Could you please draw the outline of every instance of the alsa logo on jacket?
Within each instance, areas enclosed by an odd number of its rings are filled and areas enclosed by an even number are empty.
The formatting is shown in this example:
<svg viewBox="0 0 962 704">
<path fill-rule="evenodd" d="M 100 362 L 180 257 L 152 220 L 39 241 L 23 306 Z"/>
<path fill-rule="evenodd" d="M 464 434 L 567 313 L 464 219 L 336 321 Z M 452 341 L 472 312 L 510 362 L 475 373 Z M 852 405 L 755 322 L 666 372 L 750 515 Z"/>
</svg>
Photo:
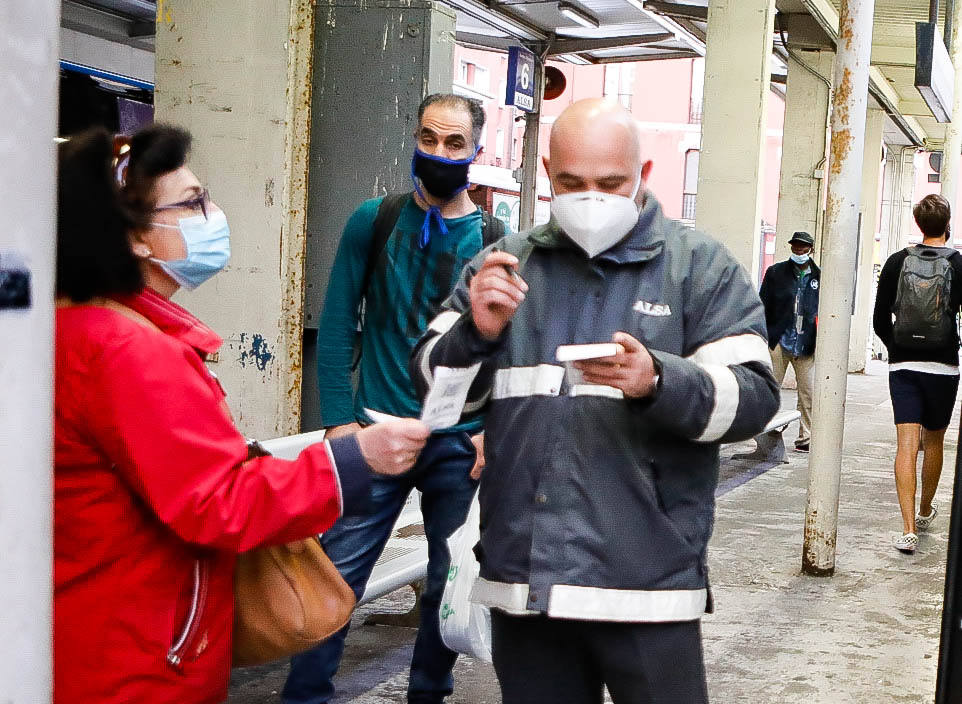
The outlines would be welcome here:
<svg viewBox="0 0 962 704">
<path fill-rule="evenodd" d="M 633 310 L 650 316 L 663 317 L 671 315 L 670 307 L 666 304 L 651 303 L 643 300 L 639 300 L 633 305 Z"/>
</svg>

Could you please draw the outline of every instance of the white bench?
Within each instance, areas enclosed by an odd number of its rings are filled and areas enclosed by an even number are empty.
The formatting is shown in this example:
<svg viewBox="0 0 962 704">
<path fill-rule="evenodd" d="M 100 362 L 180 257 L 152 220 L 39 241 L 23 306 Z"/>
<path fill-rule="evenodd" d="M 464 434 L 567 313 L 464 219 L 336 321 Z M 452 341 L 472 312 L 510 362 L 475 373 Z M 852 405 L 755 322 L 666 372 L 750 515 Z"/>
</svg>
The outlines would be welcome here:
<svg viewBox="0 0 962 704">
<path fill-rule="evenodd" d="M 358 602 L 359 606 L 392 592 L 408 584 L 424 579 L 427 570 L 428 556 L 427 540 L 420 530 L 409 536 L 409 529 L 422 523 L 419 492 L 413 491 L 409 497 L 392 530 L 392 534 L 375 565 L 364 593 Z M 305 447 L 323 440 L 324 430 L 262 441 L 261 445 L 274 456 L 293 461 Z"/>
<path fill-rule="evenodd" d="M 753 452 L 736 454 L 731 458 L 738 460 L 750 460 L 762 462 L 787 463 L 785 445 L 781 434 L 789 424 L 800 419 L 801 413 L 797 410 L 780 410 L 769 422 L 761 433 L 755 436 L 756 448 Z"/>
</svg>

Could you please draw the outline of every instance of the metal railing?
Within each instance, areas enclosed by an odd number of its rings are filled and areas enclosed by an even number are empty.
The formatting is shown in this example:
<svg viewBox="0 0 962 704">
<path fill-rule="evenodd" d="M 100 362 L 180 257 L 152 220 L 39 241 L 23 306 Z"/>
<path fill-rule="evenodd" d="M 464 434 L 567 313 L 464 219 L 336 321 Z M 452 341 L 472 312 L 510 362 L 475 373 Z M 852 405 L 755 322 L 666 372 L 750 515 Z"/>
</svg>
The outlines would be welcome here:
<svg viewBox="0 0 962 704">
<path fill-rule="evenodd" d="M 685 220 L 695 221 L 697 193 L 683 193 L 682 212 L 681 218 Z"/>
</svg>

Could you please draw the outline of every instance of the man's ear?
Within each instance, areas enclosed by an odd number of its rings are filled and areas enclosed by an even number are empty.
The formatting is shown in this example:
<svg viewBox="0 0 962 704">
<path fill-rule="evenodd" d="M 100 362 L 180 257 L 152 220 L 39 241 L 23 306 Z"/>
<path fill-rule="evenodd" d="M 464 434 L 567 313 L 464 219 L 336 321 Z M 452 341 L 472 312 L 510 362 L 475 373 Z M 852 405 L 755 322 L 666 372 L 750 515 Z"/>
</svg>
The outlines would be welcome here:
<svg viewBox="0 0 962 704">
<path fill-rule="evenodd" d="M 550 173 L 550 169 L 549 167 L 550 161 L 548 157 L 547 156 L 543 156 L 542 158 L 542 162 L 546 173 Z"/>
<path fill-rule="evenodd" d="M 472 161 L 472 163 L 478 163 L 478 160 L 480 157 L 484 152 L 484 148 L 483 146 L 479 146 L 477 151 Z"/>
<path fill-rule="evenodd" d="M 653 166 L 653 162 L 651 160 L 647 160 L 641 167 L 641 183 L 640 190 L 643 190 L 646 186 L 648 180 L 652 171 Z"/>
</svg>

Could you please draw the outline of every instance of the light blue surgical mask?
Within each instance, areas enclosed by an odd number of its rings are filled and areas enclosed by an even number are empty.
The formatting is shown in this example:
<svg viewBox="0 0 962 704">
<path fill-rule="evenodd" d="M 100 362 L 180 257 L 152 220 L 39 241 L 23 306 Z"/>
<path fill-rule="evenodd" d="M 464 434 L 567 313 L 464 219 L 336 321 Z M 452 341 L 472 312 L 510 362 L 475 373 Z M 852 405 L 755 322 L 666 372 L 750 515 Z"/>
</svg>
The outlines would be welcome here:
<svg viewBox="0 0 962 704">
<path fill-rule="evenodd" d="M 151 223 L 155 226 L 179 230 L 185 242 L 187 254 L 185 259 L 168 261 L 155 258 L 149 260 L 154 263 L 183 288 L 193 290 L 219 272 L 224 269 L 230 257 L 230 230 L 225 214 L 218 210 L 209 214 L 206 218 L 202 215 L 179 219 L 177 226 L 160 223 Z"/>
<path fill-rule="evenodd" d="M 794 253 L 790 255 L 790 259 L 795 263 L 799 265 L 804 265 L 809 262 L 810 258 L 810 254 L 808 253 L 799 255 Z"/>
</svg>

